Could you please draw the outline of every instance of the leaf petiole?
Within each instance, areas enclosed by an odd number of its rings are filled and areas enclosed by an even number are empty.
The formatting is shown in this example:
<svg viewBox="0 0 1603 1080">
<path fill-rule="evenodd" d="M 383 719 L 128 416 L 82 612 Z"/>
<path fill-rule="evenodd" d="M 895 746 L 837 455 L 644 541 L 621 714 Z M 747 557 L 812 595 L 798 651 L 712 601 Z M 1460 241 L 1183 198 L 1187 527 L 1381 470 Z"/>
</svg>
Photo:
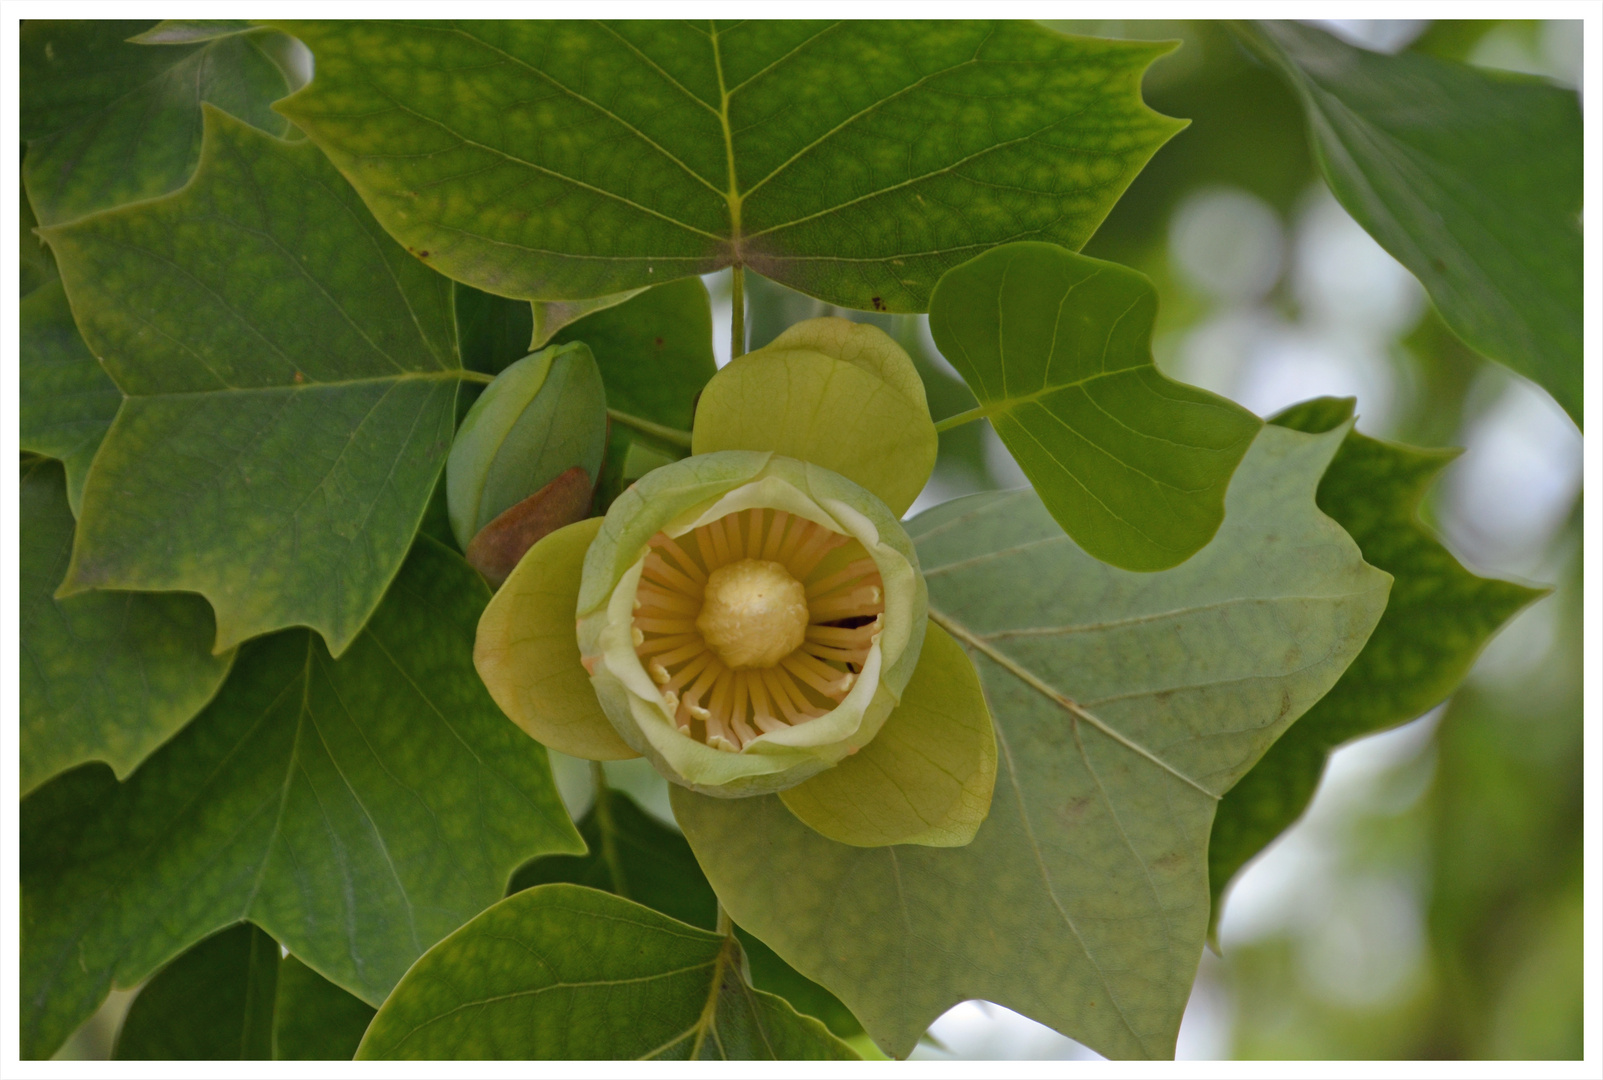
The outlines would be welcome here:
<svg viewBox="0 0 1603 1080">
<path fill-rule="evenodd" d="M 689 450 L 692 444 L 692 433 L 663 425 L 610 408 L 606 410 L 609 419 Z"/>
<path fill-rule="evenodd" d="M 998 410 L 993 406 L 981 406 L 948 417 L 935 423 L 935 429 L 938 434 L 977 420 L 983 419 Z"/>
</svg>

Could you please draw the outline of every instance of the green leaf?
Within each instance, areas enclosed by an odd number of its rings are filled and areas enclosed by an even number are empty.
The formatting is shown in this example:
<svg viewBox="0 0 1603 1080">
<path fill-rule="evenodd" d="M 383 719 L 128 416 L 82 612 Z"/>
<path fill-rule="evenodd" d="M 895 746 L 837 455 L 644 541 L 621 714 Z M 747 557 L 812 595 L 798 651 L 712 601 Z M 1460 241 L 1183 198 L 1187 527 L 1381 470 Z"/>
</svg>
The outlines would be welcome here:
<svg viewBox="0 0 1603 1080">
<path fill-rule="evenodd" d="M 506 511 L 539 491 L 571 467 L 582 468 L 586 494 L 599 474 L 607 433 L 607 397 L 598 368 L 586 345 L 552 346 L 510 365 L 483 391 L 458 427 L 446 465 L 448 504 L 453 532 L 459 547 L 466 552 L 479 532 Z"/>
<path fill-rule="evenodd" d="M 53 256 L 34 231 L 39 223 L 28 200 L 26 188 L 19 184 L 20 208 L 19 237 L 20 285 L 20 295 L 25 297 L 40 287 L 56 279 L 58 275 Z"/>
<path fill-rule="evenodd" d="M 531 348 L 538 348 L 551 340 L 561 331 L 573 323 L 591 314 L 623 303 L 641 294 L 645 289 L 634 289 L 599 297 L 576 300 L 534 301 L 530 304 L 532 319 Z"/>
<path fill-rule="evenodd" d="M 703 931 L 608 893 L 567 884 L 549 884 L 520 892 L 496 904 L 428 952 L 404 978 L 376 1016 L 357 1055 L 362 1059 L 764 1059 L 855 1060 L 857 1055 L 816 1020 L 799 1015 L 781 999 L 752 989 L 744 978 L 742 953 L 735 938 Z"/>
<path fill-rule="evenodd" d="M 646 22 L 325 23 L 285 25 L 314 51 L 317 74 L 312 84 L 279 107 L 337 163 L 400 242 L 422 249 L 450 276 L 501 295 L 547 300 L 595 298 L 737 264 L 838 305 L 867 310 L 921 311 L 940 272 L 987 247 L 1025 237 L 1080 247 L 1152 153 L 1184 125 L 1146 109 L 1138 92 L 1142 72 L 1169 45 L 1066 37 L 1030 23 L 749 21 L 736 23 Z"/>
<path fill-rule="evenodd" d="M 495 375 L 539 346 L 530 345 L 532 331 L 531 305 L 525 301 L 512 300 L 477 290 L 458 282 L 453 284 L 453 293 L 459 351 L 463 366 L 467 369 Z"/>
<path fill-rule="evenodd" d="M 247 644 L 214 702 L 125 782 L 78 795 L 78 817 L 62 816 L 56 788 L 93 789 L 99 782 L 79 769 L 36 793 L 41 809 L 25 813 L 24 849 L 33 855 L 23 868 L 23 1055 L 48 1056 L 114 986 L 134 986 L 171 957 L 222 926 L 249 918 L 334 983 L 376 1006 L 423 951 L 502 895 L 512 870 L 537 854 L 583 850 L 555 791 L 544 750 L 501 717 L 472 670 L 469 642 L 488 589 L 460 558 L 426 538 L 419 543 L 367 628 L 337 662 L 308 630 L 289 631 Z"/>
<path fill-rule="evenodd" d="M 84 339 L 127 398 L 105 439 L 84 493 L 77 545 L 63 591 L 103 588 L 196 591 L 208 597 L 217 613 L 219 650 L 283 626 L 306 625 L 320 631 L 336 656 L 352 642 L 404 559 L 451 443 L 458 378 L 450 284 L 391 243 L 314 146 L 272 139 L 208 107 L 205 154 L 192 183 L 173 195 L 46 230 Z"/>
<path fill-rule="evenodd" d="M 121 1060 L 259 1060 L 271 1057 L 275 997 L 279 973 L 280 945 L 255 926 L 245 922 L 207 938 L 172 961 L 144 986 L 132 1003 L 118 1033 L 113 1058 Z"/>
<path fill-rule="evenodd" d="M 717 899 L 683 836 L 655 820 L 621 792 L 607 787 L 598 791 L 595 802 L 578 827 L 590 851 L 583 856 L 551 855 L 530 862 L 513 877 L 511 892 L 543 884 L 566 882 L 607 891 L 642 904 L 678 920 L 711 931 L 717 927 Z M 827 990 L 799 974 L 759 940 L 737 927 L 736 931 L 750 964 L 751 985 L 784 998 L 798 1011 L 820 1019 L 837 1035 L 846 1039 L 861 1033 L 861 1026 L 847 1008 Z"/>
<path fill-rule="evenodd" d="M 996 726 L 1000 760 L 993 806 L 972 844 L 961 848 L 855 848 L 831 842 L 795 820 L 777 798 L 711 799 L 673 788 L 674 813 L 726 909 L 797 969 L 841 997 L 886 1052 L 905 1057 L 933 1019 L 962 999 L 987 998 L 1037 1019 L 1111 1057 L 1171 1056 L 1207 929 L 1206 840 L 1217 800 L 1283 730 L 1328 689 L 1362 646 L 1385 604 L 1388 577 L 1362 562 L 1356 545 L 1314 506 L 1314 488 L 1341 439 L 1264 428 L 1231 484 L 1225 521 L 1213 542 L 1180 568 L 1147 575 L 1118 570 L 1085 555 L 1066 538 L 1030 491 L 980 494 L 948 502 L 909 522 L 930 589 L 930 619 L 961 641 L 978 668 Z"/>
<path fill-rule="evenodd" d="M 290 54 L 295 44 L 280 33 L 263 31 L 201 43 L 178 45 L 142 45 L 126 40 L 151 26 L 148 21 L 29 21 L 21 31 L 21 134 L 29 145 L 22 176 L 39 221 L 51 226 L 118 205 L 166 194 L 185 184 L 202 152 L 202 103 L 209 103 L 272 135 L 283 135 L 289 127 L 269 106 L 298 87 Z"/>
<path fill-rule="evenodd" d="M 1394 576 L 1388 607 L 1363 650 L 1340 679 L 1223 799 L 1213 825 L 1208 857 L 1216 927 L 1222 894 L 1239 869 L 1302 815 L 1313 795 L 1330 752 L 1347 741 L 1414 719 L 1454 691 L 1487 641 L 1518 611 L 1547 591 L 1478 576 L 1465 569 L 1418 520 L 1417 509 L 1423 494 L 1458 451 L 1420 449 L 1375 439 L 1350 431 L 1317 489 L 1317 504 L 1355 539 L 1367 561 Z M 1328 430 L 1348 420 L 1354 401 L 1323 398 L 1303 403 L 1272 419 L 1273 424 L 1304 431 Z"/>
<path fill-rule="evenodd" d="M 53 280 L 28 295 L 19 307 L 20 339 L 19 435 L 21 447 L 62 461 L 66 469 L 69 500 L 75 516 L 80 512 L 87 471 L 122 401 L 122 395 L 84 343 L 59 280 Z"/>
<path fill-rule="evenodd" d="M 1153 571 L 1180 565 L 1211 540 L 1225 513 L 1226 487 L 1262 422 L 1229 400 L 1165 377 L 1153 364 L 1150 342 L 1158 298 L 1149 280 L 1133 270 L 1042 243 L 1019 243 L 980 256 L 946 274 L 931 297 L 930 330 L 939 349 L 965 379 L 979 401 L 978 415 L 987 417 L 1059 524 L 1086 552 L 1123 569 Z"/>
<path fill-rule="evenodd" d="M 1336 198 L 1371 235 L 1423 283 L 1448 325 L 1472 347 L 1542 385 L 1580 426 L 1582 405 L 1582 130 L 1578 94 L 1533 78 L 1490 72 L 1412 52 L 1384 56 L 1347 45 L 1320 30 L 1288 22 L 1236 24 L 1234 30 L 1292 86 L 1302 101 L 1321 168 Z"/>
<path fill-rule="evenodd" d="M 288 955 L 280 962 L 273 1022 L 272 1057 L 279 1060 L 349 1060 L 353 1057 L 376 1009 L 324 978 L 293 955 Z"/>
<path fill-rule="evenodd" d="M 72 547 L 74 527 L 59 465 L 43 462 L 23 468 L 20 485 L 19 608 L 20 788 L 25 794 L 62 770 L 93 759 L 108 762 L 119 776 L 127 774 L 195 715 L 215 693 L 229 671 L 234 652 L 212 656 L 213 620 L 205 600 L 190 594 L 93 592 L 60 600 L 52 598 Z"/>
</svg>

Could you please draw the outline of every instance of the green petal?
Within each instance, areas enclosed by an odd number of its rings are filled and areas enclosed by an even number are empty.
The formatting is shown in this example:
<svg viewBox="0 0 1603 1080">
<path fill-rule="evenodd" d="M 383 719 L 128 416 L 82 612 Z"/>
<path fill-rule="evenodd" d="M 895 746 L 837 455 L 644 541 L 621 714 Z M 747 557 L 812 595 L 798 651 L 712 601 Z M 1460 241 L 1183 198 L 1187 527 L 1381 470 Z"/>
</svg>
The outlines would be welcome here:
<svg viewBox="0 0 1603 1080">
<path fill-rule="evenodd" d="M 474 654 L 475 667 L 501 710 L 535 740 L 560 752 L 594 760 L 616 760 L 639 756 L 619 738 L 602 711 L 581 662 L 574 622 L 584 556 L 601 525 L 602 518 L 580 521 L 547 535 L 528 552 L 486 608 L 479 622 Z"/>
<path fill-rule="evenodd" d="M 921 658 L 901 702 L 872 742 L 834 768 L 779 794 L 793 815 L 827 838 L 859 847 L 911 844 L 955 848 L 969 843 L 989 812 L 997 768 L 997 748 L 993 726 L 974 666 L 955 639 L 933 623 L 927 629 Z"/>
<path fill-rule="evenodd" d="M 898 517 L 907 511 L 933 471 L 938 441 L 920 378 L 907 354 L 881 330 L 834 317 L 797 324 L 768 346 L 733 361 L 708 382 L 697 408 L 692 445 L 694 455 L 724 450 L 766 450 L 822 466 L 851 479 L 880 498 Z"/>
</svg>

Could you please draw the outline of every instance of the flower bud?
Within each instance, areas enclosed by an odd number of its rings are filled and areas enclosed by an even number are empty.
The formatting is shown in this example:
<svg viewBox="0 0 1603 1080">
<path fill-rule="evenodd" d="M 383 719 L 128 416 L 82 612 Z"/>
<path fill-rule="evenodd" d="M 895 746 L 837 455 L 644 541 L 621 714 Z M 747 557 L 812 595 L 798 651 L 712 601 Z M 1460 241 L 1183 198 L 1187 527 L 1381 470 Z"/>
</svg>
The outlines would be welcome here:
<svg viewBox="0 0 1603 1080">
<path fill-rule="evenodd" d="M 620 737 L 672 781 L 707 794 L 734 797 L 780 791 L 830 767 L 869 742 L 899 701 L 918 660 L 925 633 L 927 596 L 914 548 L 895 516 L 876 495 L 824 467 L 766 452 L 737 450 L 695 456 L 651 471 L 614 503 L 585 559 L 578 604 L 580 653 L 603 710 Z"/>
<path fill-rule="evenodd" d="M 538 492 L 574 466 L 584 470 L 586 487 L 592 486 L 599 473 L 606 437 L 606 397 L 598 367 L 588 347 L 580 342 L 543 349 L 509 366 L 490 384 L 468 412 L 458 430 L 447 463 L 447 506 L 454 537 L 465 552 L 482 529 L 504 512 Z"/>
</svg>

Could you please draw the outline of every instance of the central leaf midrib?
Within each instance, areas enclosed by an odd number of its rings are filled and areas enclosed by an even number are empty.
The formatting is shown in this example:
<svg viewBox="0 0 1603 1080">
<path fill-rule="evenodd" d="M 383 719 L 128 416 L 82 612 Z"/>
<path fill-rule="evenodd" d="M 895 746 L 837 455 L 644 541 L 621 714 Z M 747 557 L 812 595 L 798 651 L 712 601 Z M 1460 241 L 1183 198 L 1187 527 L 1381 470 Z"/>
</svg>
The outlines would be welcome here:
<svg viewBox="0 0 1603 1080">
<path fill-rule="evenodd" d="M 277 394 L 285 391 L 301 392 L 359 386 L 388 385 L 404 382 L 444 382 L 457 380 L 478 381 L 477 373 L 461 368 L 421 371 L 339 380 L 276 384 L 254 387 L 227 386 L 126 393 L 125 397 L 132 400 L 142 400 L 213 395 L 238 395 Z"/>
</svg>

